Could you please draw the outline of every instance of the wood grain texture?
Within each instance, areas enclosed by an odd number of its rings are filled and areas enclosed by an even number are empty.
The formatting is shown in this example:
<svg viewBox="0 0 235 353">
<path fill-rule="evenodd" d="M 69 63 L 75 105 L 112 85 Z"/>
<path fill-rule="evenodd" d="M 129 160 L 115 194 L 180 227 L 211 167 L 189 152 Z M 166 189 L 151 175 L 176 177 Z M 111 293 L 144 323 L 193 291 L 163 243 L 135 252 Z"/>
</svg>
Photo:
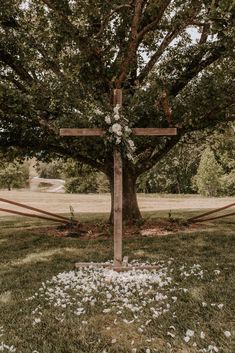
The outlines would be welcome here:
<svg viewBox="0 0 235 353">
<path fill-rule="evenodd" d="M 138 136 L 176 136 L 177 134 L 177 128 L 133 128 L 132 131 L 133 135 Z M 84 128 L 80 129 L 70 128 L 62 128 L 64 129 L 60 129 L 60 136 L 101 136 L 101 137 L 105 135 L 105 130 L 104 130 L 97 128 Z"/>
<path fill-rule="evenodd" d="M 113 96 L 113 105 L 116 106 L 117 104 L 121 106 L 122 104 L 122 89 L 114 89 Z"/>
<path fill-rule="evenodd" d="M 138 136 L 176 136 L 177 134 L 177 128 L 133 128 L 132 131 L 133 135 Z"/>
<path fill-rule="evenodd" d="M 122 160 L 121 155 L 119 151 L 115 149 L 114 152 L 114 268 L 118 268 L 122 266 L 122 216 L 123 196 L 123 185 Z"/>
<path fill-rule="evenodd" d="M 97 136 L 102 136 L 105 134 L 104 130 L 97 128 L 82 128 L 78 129 L 72 128 L 63 128 L 61 129 L 60 130 L 60 136 Z"/>
</svg>

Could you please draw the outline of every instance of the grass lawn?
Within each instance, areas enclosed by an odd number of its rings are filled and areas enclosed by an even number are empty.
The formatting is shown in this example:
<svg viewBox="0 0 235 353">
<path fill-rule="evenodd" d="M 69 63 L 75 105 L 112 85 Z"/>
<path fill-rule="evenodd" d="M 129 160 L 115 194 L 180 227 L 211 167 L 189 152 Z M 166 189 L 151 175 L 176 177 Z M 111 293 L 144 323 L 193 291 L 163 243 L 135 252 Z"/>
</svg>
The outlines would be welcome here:
<svg viewBox="0 0 235 353">
<path fill-rule="evenodd" d="M 189 232 L 180 232 L 175 235 L 143 237 L 138 236 L 124 239 L 124 254 L 129 256 L 130 261 L 148 262 L 159 264 L 159 270 L 151 271 L 133 271 L 122 274 L 116 274 L 109 270 L 74 270 L 74 263 L 78 261 L 108 261 L 112 259 L 113 251 L 112 239 L 83 240 L 76 238 L 62 238 L 38 234 L 33 231 L 34 227 L 44 224 L 43 222 L 21 218 L 0 217 L 0 352 L 35 353 L 118 353 L 135 352 L 139 353 L 166 352 L 208 352 L 235 353 L 235 339 L 234 255 L 235 221 L 232 217 L 219 220 Z M 153 214 L 145 214 L 146 217 L 168 216 L 164 211 Z M 86 222 L 94 221 L 94 216 L 82 215 Z M 100 215 L 96 222 L 101 222 L 104 216 Z M 174 216 L 182 214 L 174 211 Z"/>
</svg>

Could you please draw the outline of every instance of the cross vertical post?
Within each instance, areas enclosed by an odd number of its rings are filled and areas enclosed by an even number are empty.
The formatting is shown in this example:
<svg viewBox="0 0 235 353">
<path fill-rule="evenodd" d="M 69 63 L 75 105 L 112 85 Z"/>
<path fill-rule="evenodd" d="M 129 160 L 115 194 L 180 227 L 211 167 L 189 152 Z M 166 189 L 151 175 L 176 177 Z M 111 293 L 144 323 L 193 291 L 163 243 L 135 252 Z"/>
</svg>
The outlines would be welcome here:
<svg viewBox="0 0 235 353">
<path fill-rule="evenodd" d="M 123 204 L 123 174 L 122 159 L 120 151 L 116 147 L 113 154 L 114 166 L 114 208 L 113 206 L 114 212 L 113 218 L 114 226 L 114 268 L 118 269 L 122 267 L 122 226 L 123 218 L 122 214 Z M 114 106 L 118 105 L 122 106 L 122 89 L 115 89 L 114 92 L 113 102 Z"/>
</svg>

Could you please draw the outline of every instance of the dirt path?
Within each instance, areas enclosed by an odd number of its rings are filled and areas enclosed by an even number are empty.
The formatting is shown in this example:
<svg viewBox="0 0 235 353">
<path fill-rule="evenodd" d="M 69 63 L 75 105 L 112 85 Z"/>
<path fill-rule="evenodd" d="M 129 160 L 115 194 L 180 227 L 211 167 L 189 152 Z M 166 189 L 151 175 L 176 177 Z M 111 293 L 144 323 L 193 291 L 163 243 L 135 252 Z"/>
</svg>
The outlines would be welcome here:
<svg viewBox="0 0 235 353">
<path fill-rule="evenodd" d="M 57 194 L 27 191 L 0 191 L 0 197 L 27 204 L 32 206 L 41 208 L 52 212 L 63 213 L 69 213 L 69 206 L 71 205 L 76 213 L 83 212 L 101 213 L 110 211 L 110 195 L 106 194 L 90 194 L 86 195 L 82 194 Z M 174 195 L 144 195 L 140 194 L 138 198 L 141 211 L 171 210 L 178 209 L 203 209 L 221 207 L 227 204 L 235 202 L 235 197 L 217 198 L 204 198 L 199 196 L 191 195 L 180 196 Z M 19 208 L 0 202 L 0 207 L 5 208 L 19 210 Z M 4 216 L 8 214 L 0 212 L 0 216 Z"/>
</svg>

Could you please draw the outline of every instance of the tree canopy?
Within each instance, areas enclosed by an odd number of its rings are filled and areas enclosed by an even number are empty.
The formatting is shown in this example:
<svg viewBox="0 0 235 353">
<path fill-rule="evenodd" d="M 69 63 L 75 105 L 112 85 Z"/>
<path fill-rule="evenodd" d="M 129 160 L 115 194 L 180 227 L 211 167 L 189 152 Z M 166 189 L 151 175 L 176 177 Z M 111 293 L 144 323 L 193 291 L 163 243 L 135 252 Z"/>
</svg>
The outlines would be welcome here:
<svg viewBox="0 0 235 353">
<path fill-rule="evenodd" d="M 112 156 L 103 139 L 97 138 L 59 138 L 59 127 L 105 127 L 105 117 L 112 112 L 112 93 L 114 88 L 122 88 L 124 97 L 122 113 L 129 122 L 131 127 L 165 127 L 171 125 L 180 127 L 178 136 L 170 138 L 135 138 L 136 150 L 134 161 L 124 161 L 124 169 L 132 174 L 134 179 L 160 161 L 173 146 L 188 133 L 207 128 L 212 128 L 218 124 L 234 120 L 235 87 L 234 80 L 235 67 L 233 58 L 234 52 L 234 3 L 229 0 L 100 0 L 5 0 L 1 7 L 0 22 L 0 148 L 4 151 L 45 159 L 52 157 L 72 158 L 104 172 L 111 178 L 112 174 Z"/>
</svg>

